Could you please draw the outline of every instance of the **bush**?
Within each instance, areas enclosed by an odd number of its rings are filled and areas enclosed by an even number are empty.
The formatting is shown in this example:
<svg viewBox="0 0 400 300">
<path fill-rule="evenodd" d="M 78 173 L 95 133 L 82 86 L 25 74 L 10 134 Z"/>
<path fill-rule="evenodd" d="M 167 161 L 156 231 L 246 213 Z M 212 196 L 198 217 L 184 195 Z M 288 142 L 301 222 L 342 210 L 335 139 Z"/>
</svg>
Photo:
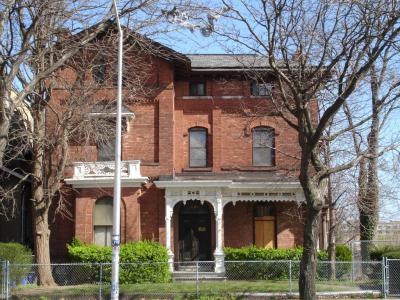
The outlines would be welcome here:
<svg viewBox="0 0 400 300">
<path fill-rule="evenodd" d="M 235 248 L 226 247 L 224 251 L 225 253 L 225 260 L 230 261 L 245 261 L 278 260 L 300 260 L 302 255 L 302 248 L 279 249 L 269 248 L 266 249 L 262 248 L 258 248 L 254 246 L 247 246 L 249 247 Z"/>
<path fill-rule="evenodd" d="M 18 264 L 27 265 L 32 264 L 33 259 L 31 250 L 25 246 L 21 244 L 17 243 L 0 243 L 0 261 L 8 260 L 10 264 Z M 30 266 L 16 266 L 11 268 L 10 275 L 10 279 L 17 283 L 21 282 L 21 279 L 26 276 L 30 271 Z M 3 276 L 3 272 L 1 272 L 0 277 Z"/>
<path fill-rule="evenodd" d="M 336 260 L 339 261 L 352 261 L 352 252 L 348 246 L 344 245 L 337 245 L 336 248 Z"/>
<path fill-rule="evenodd" d="M 166 248 L 155 242 L 147 241 L 139 241 L 139 242 L 123 244 L 120 249 L 120 284 L 131 283 L 153 282 L 158 283 L 167 282 L 171 280 L 168 264 L 168 258 Z M 89 271 L 94 280 L 98 281 L 99 271 L 99 267 L 98 263 L 107 263 L 103 268 L 103 281 L 107 282 L 111 282 L 111 264 L 112 252 L 111 247 L 105 247 L 94 245 L 88 245 L 75 241 L 68 246 L 68 251 L 73 261 L 77 262 L 93 264 L 87 272 Z"/>
<path fill-rule="evenodd" d="M 289 272 L 289 263 L 277 262 L 287 260 L 300 261 L 302 256 L 303 250 L 301 247 L 285 249 L 263 248 L 258 248 L 254 246 L 239 248 L 225 248 L 225 260 L 229 262 L 226 265 L 226 276 L 230 279 L 254 280 L 265 279 L 287 279 Z M 351 261 L 351 251 L 346 245 L 338 245 L 337 249 L 336 258 L 339 261 Z M 344 276 L 351 268 L 351 264 L 342 264 L 337 270 L 337 277 Z M 323 278 L 327 273 L 326 269 L 328 264 L 318 264 L 317 275 Z M 328 256 L 327 251 L 318 251 L 318 261 L 328 261 Z M 292 275 L 297 277 L 299 273 L 299 263 L 292 262 Z M 271 261 L 262 263 L 251 263 L 248 261 Z M 244 261 L 242 262 L 233 262 L 235 261 Z"/>
<path fill-rule="evenodd" d="M 225 253 L 225 260 L 230 261 L 249 261 L 272 260 L 301 260 L 303 249 L 302 247 L 283 249 L 265 248 L 258 248 L 254 246 L 247 246 L 249 247 L 235 248 L 226 247 L 224 251 Z M 351 261 L 351 251 L 347 246 L 343 245 L 338 245 L 337 247 L 336 260 L 341 261 Z M 318 260 L 324 261 L 328 261 L 328 255 L 327 251 L 323 250 L 318 252 Z"/>
<path fill-rule="evenodd" d="M 371 260 L 382 260 L 383 257 L 386 257 L 392 259 L 400 259 L 400 248 L 398 247 L 388 246 L 384 246 L 382 247 L 374 247 L 369 250 L 369 252 Z"/>
</svg>

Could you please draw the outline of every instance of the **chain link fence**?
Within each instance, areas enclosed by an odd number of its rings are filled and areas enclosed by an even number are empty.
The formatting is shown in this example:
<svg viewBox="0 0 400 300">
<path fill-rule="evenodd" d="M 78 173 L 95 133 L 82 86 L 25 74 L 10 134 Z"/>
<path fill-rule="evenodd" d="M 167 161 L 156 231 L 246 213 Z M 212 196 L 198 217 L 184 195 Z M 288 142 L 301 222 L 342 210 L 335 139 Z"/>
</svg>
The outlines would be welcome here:
<svg viewBox="0 0 400 300">
<path fill-rule="evenodd" d="M 362 240 L 360 241 L 354 241 L 350 242 L 349 246 L 351 250 L 352 254 L 352 260 L 354 261 L 358 261 L 369 260 L 369 255 L 370 251 L 377 249 L 380 249 L 386 247 L 400 247 L 400 240 L 394 241 L 374 240 L 368 241 L 370 240 Z"/>
<path fill-rule="evenodd" d="M 300 261 L 225 261 L 225 272 L 215 273 L 215 261 L 201 262 L 157 263 L 120 263 L 120 299 L 144 298 L 149 299 L 172 298 L 197 299 L 203 297 L 214 296 L 227 298 L 246 297 L 246 295 L 261 295 L 265 293 L 280 293 L 289 294 L 298 292 L 298 281 L 300 269 Z M 110 293 L 111 271 L 111 264 L 106 263 L 90 264 L 89 263 L 40 265 L 36 264 L 8 264 L 2 263 L 2 291 L 1 298 L 6 299 L 11 296 L 16 299 L 107 299 Z M 382 262 L 332 262 L 320 261 L 317 265 L 316 287 L 318 292 L 332 292 L 381 293 L 385 285 L 383 275 L 384 271 Z M 54 280 L 54 286 L 48 287 L 42 287 L 41 282 L 47 279 L 42 272 L 50 272 L 50 279 Z M 354 275 L 353 269 L 355 266 L 364 270 L 361 274 Z"/>
</svg>

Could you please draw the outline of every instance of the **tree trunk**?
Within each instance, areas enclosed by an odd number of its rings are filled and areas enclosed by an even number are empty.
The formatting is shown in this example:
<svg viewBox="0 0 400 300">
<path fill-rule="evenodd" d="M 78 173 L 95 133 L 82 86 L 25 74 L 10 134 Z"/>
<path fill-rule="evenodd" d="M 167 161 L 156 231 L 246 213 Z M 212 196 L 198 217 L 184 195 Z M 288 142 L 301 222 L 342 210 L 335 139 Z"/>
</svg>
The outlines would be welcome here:
<svg viewBox="0 0 400 300">
<path fill-rule="evenodd" d="M 42 286 L 52 286 L 56 285 L 53 278 L 52 273 L 51 267 L 49 243 L 50 233 L 48 222 L 48 210 L 37 210 L 35 207 L 34 219 L 36 223 L 35 230 L 35 246 L 36 260 L 38 264 L 38 284 Z"/>
<path fill-rule="evenodd" d="M 299 282 L 300 300 L 311 300 L 316 299 L 316 288 L 315 284 L 317 261 L 317 243 L 319 234 L 320 216 L 321 210 L 308 207 L 308 211 L 305 222 L 304 230 L 303 253 L 300 265 L 300 273 Z"/>
<path fill-rule="evenodd" d="M 0 121 L 0 166 L 3 166 L 4 155 L 8 142 L 9 124 L 10 124 L 8 116 L 6 116 L 6 112 L 2 111 L 0 113 L 1 114 Z M 2 100 L 0 100 L 0 101 L 4 101 Z"/>
<path fill-rule="evenodd" d="M 360 225 L 360 239 L 363 241 L 372 241 L 374 238 L 379 216 L 379 193 L 378 170 L 378 152 L 379 132 L 380 120 L 379 116 L 381 108 L 379 102 L 379 85 L 376 81 L 376 74 L 372 72 L 371 79 L 372 105 L 372 115 L 369 135 L 368 136 L 368 152 L 369 156 L 363 167 L 363 175 L 361 179 L 364 181 L 362 197 L 359 199 Z M 370 242 L 364 242 L 361 246 L 362 260 L 369 260 L 369 248 Z"/>
<path fill-rule="evenodd" d="M 367 175 L 366 165 L 366 160 L 362 159 L 359 164 L 358 185 L 358 199 L 359 221 L 359 225 L 360 241 L 366 241 L 370 240 L 370 234 L 368 233 L 369 223 L 369 213 L 366 205 Z M 361 254 L 361 260 L 365 261 L 369 260 L 369 254 L 368 250 L 369 246 L 366 242 L 361 242 L 360 248 Z"/>
<path fill-rule="evenodd" d="M 329 176 L 328 183 L 328 192 L 327 196 L 328 204 L 329 216 L 329 220 L 328 227 L 329 225 L 328 234 L 328 258 L 331 263 L 330 268 L 330 279 L 335 281 L 336 277 L 336 264 L 335 266 L 336 260 L 336 209 L 335 204 L 333 200 L 332 189 L 330 177 Z"/>
<path fill-rule="evenodd" d="M 50 201 L 48 197 L 44 192 L 45 176 L 44 177 L 45 141 L 45 114 L 39 105 L 37 105 L 33 115 L 35 127 L 34 129 L 35 137 L 32 150 L 33 154 L 32 178 L 33 180 L 32 188 L 33 202 L 33 218 L 35 238 L 35 249 L 36 261 L 38 265 L 38 283 L 43 286 L 54 286 L 55 284 L 52 274 L 51 268 L 49 240 L 50 240 L 50 233 L 48 220 L 49 214 Z"/>
<path fill-rule="evenodd" d="M 13 102 L 6 102 L 10 100 L 10 95 L 7 91 L 4 81 L 0 79 L 0 166 L 3 166 L 4 162 L 4 157 L 7 145 L 8 145 L 8 137 L 10 126 L 10 122 L 13 112 Z"/>
</svg>

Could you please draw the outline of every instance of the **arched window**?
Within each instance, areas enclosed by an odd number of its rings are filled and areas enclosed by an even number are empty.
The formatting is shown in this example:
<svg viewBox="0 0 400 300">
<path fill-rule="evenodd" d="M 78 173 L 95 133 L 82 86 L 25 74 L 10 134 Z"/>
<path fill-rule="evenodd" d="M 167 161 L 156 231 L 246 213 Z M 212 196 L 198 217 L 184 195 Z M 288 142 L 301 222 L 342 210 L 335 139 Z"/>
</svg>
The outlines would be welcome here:
<svg viewBox="0 0 400 300">
<path fill-rule="evenodd" d="M 253 166 L 275 166 L 275 133 L 273 128 L 267 127 L 257 127 L 253 129 Z"/>
<path fill-rule="evenodd" d="M 276 211 L 275 207 L 272 203 L 264 202 L 266 203 L 255 204 L 254 209 L 254 236 L 255 240 L 254 243 L 257 247 L 264 248 L 276 248 L 276 229 L 275 225 L 276 221 Z"/>
<path fill-rule="evenodd" d="M 93 222 L 94 242 L 96 245 L 107 246 L 111 246 L 112 225 L 113 211 L 113 197 L 103 197 L 96 201 L 94 208 L 93 217 Z"/>
<path fill-rule="evenodd" d="M 207 129 L 203 128 L 191 128 L 189 131 L 189 167 L 207 167 Z"/>
</svg>

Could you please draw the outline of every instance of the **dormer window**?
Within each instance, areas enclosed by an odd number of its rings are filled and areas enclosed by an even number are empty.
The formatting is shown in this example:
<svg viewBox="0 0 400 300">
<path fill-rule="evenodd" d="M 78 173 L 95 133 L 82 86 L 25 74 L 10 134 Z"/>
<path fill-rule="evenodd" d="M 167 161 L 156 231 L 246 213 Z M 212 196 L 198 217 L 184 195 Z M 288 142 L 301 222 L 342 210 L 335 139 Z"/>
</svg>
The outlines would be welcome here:
<svg viewBox="0 0 400 300">
<path fill-rule="evenodd" d="M 270 83 L 266 83 L 252 82 L 251 87 L 251 95 L 254 96 L 271 96 L 272 94 L 272 84 Z"/>
<path fill-rule="evenodd" d="M 206 86 L 205 82 L 190 82 L 189 87 L 189 95 L 192 96 L 206 96 Z"/>
</svg>

